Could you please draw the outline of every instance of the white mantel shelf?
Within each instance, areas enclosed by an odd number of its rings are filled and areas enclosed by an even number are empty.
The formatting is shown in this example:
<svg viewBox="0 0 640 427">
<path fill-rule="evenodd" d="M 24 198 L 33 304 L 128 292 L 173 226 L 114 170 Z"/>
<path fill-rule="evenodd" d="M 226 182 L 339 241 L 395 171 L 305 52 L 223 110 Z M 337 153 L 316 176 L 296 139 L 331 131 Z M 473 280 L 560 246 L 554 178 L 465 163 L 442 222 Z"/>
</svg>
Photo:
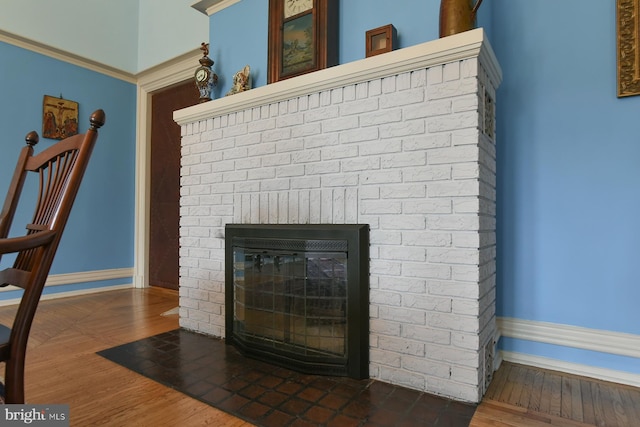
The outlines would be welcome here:
<svg viewBox="0 0 640 427">
<path fill-rule="evenodd" d="M 498 86 L 502 79 L 502 73 L 485 33 L 481 27 L 473 30 L 420 44 L 311 73 L 263 86 L 231 96 L 221 98 L 175 111 L 172 117 L 180 126 L 214 117 L 292 98 L 344 86 L 442 64 L 486 55 L 487 73 L 494 85 Z"/>
</svg>

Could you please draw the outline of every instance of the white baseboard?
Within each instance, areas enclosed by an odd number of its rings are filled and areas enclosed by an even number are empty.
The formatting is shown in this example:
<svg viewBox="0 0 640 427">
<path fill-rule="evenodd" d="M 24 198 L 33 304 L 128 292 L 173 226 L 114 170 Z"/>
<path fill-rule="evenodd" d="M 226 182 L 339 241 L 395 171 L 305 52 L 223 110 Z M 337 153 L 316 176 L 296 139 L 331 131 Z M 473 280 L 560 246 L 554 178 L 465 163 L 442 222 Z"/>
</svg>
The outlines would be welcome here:
<svg viewBox="0 0 640 427">
<path fill-rule="evenodd" d="M 640 358 L 640 335 L 585 328 L 553 323 L 532 321 L 510 318 L 497 318 L 497 326 L 501 336 L 569 347 L 631 357 Z"/>
<path fill-rule="evenodd" d="M 133 268 L 120 268 L 118 269 L 99 270 L 82 272 L 49 275 L 45 283 L 45 287 L 54 286 L 74 284 L 116 279 L 129 278 L 133 276 Z M 19 288 L 12 286 L 8 286 L 0 289 L 0 292 L 4 292 L 18 290 Z"/>
<path fill-rule="evenodd" d="M 532 321 L 510 318 L 498 318 L 497 323 L 499 334 L 505 337 L 556 345 L 622 356 L 640 358 L 640 335 L 585 328 L 553 323 Z M 580 364 L 528 354 L 504 351 L 500 351 L 496 363 L 496 368 L 502 360 L 550 369 L 633 386 L 640 387 L 640 374 L 621 371 Z"/>
<path fill-rule="evenodd" d="M 133 276 L 133 268 L 121 268 L 119 269 L 99 270 L 75 273 L 71 273 L 54 275 L 50 275 L 46 281 L 45 286 L 52 286 L 65 285 L 79 283 L 101 281 L 114 279 L 129 278 Z"/>
<path fill-rule="evenodd" d="M 60 298 L 64 298 L 74 296 L 87 295 L 97 293 L 117 290 L 124 289 L 129 289 L 133 288 L 133 284 L 125 284 L 121 285 L 117 285 L 95 288 L 84 289 L 71 291 L 61 292 L 43 295 L 41 296 L 40 300 L 51 300 Z M 18 304 L 20 301 L 19 297 L 14 299 L 0 300 L 0 306 L 6 306 Z"/>
<path fill-rule="evenodd" d="M 563 372 L 576 375 L 637 387 L 640 387 L 640 375 L 626 372 L 567 362 L 559 360 L 526 354 L 504 351 L 500 351 L 500 358 L 505 361 L 527 365 L 550 370 Z"/>
<path fill-rule="evenodd" d="M 79 283 L 85 283 L 116 279 L 131 278 L 133 274 L 133 268 L 123 268 L 119 269 L 100 270 L 84 272 L 50 275 L 45 284 L 45 289 L 52 286 L 68 285 Z M 88 294 L 112 290 L 130 288 L 134 285 L 129 283 L 127 284 L 101 287 L 46 294 L 42 296 L 41 300 L 60 298 L 64 297 Z M 19 298 L 0 300 L 0 306 L 5 306 L 19 303 Z M 0 289 L 0 294 L 4 292 L 20 290 L 20 288 L 13 286 L 7 286 Z"/>
</svg>

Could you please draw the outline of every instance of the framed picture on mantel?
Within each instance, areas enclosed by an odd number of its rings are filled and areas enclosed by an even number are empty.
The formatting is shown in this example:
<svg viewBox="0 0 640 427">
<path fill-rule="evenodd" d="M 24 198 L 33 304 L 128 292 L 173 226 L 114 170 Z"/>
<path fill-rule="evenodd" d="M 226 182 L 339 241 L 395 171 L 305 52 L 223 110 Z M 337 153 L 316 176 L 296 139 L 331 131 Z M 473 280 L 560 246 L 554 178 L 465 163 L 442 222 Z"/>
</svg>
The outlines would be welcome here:
<svg viewBox="0 0 640 427">
<path fill-rule="evenodd" d="M 268 84 L 288 78 L 329 67 L 337 64 L 338 33 L 338 0 L 269 0 Z"/>
<path fill-rule="evenodd" d="M 639 40 L 640 36 L 639 20 L 638 18 L 640 11 L 640 0 L 617 0 L 617 77 L 618 97 L 622 97 L 634 95 L 640 95 L 640 44 Z"/>
</svg>

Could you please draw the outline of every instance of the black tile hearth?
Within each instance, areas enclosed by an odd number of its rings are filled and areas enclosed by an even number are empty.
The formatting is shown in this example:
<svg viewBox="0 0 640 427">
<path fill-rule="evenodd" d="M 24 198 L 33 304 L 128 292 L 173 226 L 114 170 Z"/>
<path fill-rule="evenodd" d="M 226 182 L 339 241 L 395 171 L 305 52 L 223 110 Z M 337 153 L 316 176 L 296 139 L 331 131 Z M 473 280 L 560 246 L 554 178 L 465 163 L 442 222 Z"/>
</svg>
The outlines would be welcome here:
<svg viewBox="0 0 640 427">
<path fill-rule="evenodd" d="M 475 410 L 475 405 L 466 404 L 373 380 L 357 380 L 345 377 L 334 377 L 303 374 L 244 357 L 233 347 L 227 345 L 221 340 L 181 329 L 172 331 L 98 352 L 98 354 L 129 369 L 258 426 L 273 427 L 296 426 L 412 426 L 468 426 Z"/>
</svg>

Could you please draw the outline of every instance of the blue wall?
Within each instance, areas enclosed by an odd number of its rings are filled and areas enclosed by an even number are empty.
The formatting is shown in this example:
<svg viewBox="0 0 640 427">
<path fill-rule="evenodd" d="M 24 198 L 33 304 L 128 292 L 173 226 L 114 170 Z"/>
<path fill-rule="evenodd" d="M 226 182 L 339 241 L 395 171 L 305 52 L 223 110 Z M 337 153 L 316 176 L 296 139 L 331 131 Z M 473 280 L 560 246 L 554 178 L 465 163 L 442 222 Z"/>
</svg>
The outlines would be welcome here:
<svg viewBox="0 0 640 427">
<path fill-rule="evenodd" d="M 640 136 L 640 96 L 616 99 L 616 48 L 615 1 L 590 2 L 587 7 L 582 0 L 488 0 L 479 8 L 478 25 L 485 28 L 503 70 L 504 80 L 497 93 L 498 177 L 498 229 L 497 316 L 640 335 L 640 288 L 635 268 L 640 255 L 640 222 L 636 219 L 640 206 Z M 400 48 L 436 39 L 438 35 L 439 0 L 340 0 L 340 63 L 364 58 L 364 31 L 392 22 L 397 28 Z M 210 18 L 212 53 L 219 74 L 230 76 L 248 62 L 256 76 L 254 87 L 266 84 L 268 0 L 244 0 Z M 611 369 L 640 373 L 639 360 L 503 337 L 502 349 Z M 227 78 L 221 93 L 229 88 Z"/>
<path fill-rule="evenodd" d="M 267 81 L 267 69 L 266 65 L 267 55 L 268 15 L 268 0 L 243 0 L 238 3 L 215 14 L 210 17 L 210 58 L 214 60 L 214 70 L 219 77 L 218 85 L 214 90 L 213 96 L 217 98 L 226 94 L 231 87 L 233 75 L 247 64 L 251 66 L 252 87 L 264 86 Z"/>
<path fill-rule="evenodd" d="M 616 99 L 616 47 L 615 2 L 590 2 L 587 8 L 582 0 L 540 0 L 532 1 L 493 0 L 492 43 L 505 75 L 497 99 L 498 129 L 498 315 L 636 334 L 640 334 L 640 289 L 636 267 L 640 254 L 640 222 L 636 218 L 640 207 L 640 169 L 638 165 L 640 158 L 640 97 Z M 587 363 L 600 364 L 622 370 L 640 372 L 640 362 L 577 351 L 566 352 L 550 346 L 505 339 L 505 347 L 510 350 Z"/>
<path fill-rule="evenodd" d="M 264 86 L 267 81 L 268 21 L 268 0 L 243 0 L 238 3 L 215 14 L 210 17 L 210 57 L 215 61 L 214 70 L 220 76 L 219 86 L 214 94 L 218 97 L 227 93 L 230 87 L 233 74 L 247 64 L 251 65 L 252 87 Z M 339 64 L 365 58 L 365 31 L 392 23 L 397 28 L 398 44 L 400 48 L 410 46 L 438 38 L 439 0 L 394 0 L 339 0 Z"/>
<path fill-rule="evenodd" d="M 79 103 L 80 133 L 88 128 L 90 113 L 101 107 L 106 113 L 106 124 L 100 131 L 100 135 L 51 271 L 52 274 L 71 273 L 119 268 L 132 268 L 133 262 L 136 86 L 132 84 L 11 45 L 0 42 L 0 91 L 3 101 L 0 105 L 0 129 L 4 130 L 0 143 L 0 200 L 4 200 L 4 196 L 27 131 L 34 130 L 41 134 L 43 95 L 61 96 Z M 51 145 L 55 140 L 41 138 L 35 152 Z M 0 294 L 0 300 L 15 296 L 7 292 Z M 10 234 L 17 235 L 23 232 L 16 226 Z M 7 267 L 10 259 L 4 258 L 0 267 Z M 20 211 L 29 218 L 32 213 L 24 208 Z M 132 283 L 130 279 L 108 284 Z M 93 286 L 79 284 L 79 288 Z"/>
</svg>

